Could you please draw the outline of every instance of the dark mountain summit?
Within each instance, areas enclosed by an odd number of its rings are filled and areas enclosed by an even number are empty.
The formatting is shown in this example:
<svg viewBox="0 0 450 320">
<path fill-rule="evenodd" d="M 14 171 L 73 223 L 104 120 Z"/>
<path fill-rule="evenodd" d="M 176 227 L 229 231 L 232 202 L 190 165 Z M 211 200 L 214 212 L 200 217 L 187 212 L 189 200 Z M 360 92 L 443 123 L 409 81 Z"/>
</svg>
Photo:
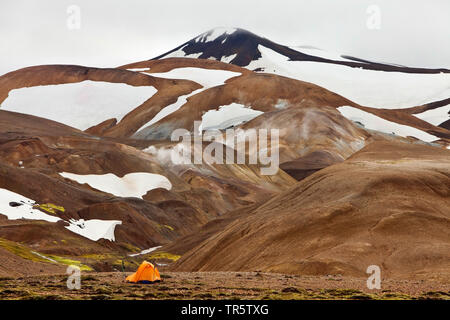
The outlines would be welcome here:
<svg viewBox="0 0 450 320">
<path fill-rule="evenodd" d="M 259 46 L 262 46 L 272 50 L 284 56 L 291 61 L 309 61 L 345 65 L 351 67 L 382 71 L 413 73 L 450 73 L 450 70 L 446 69 L 413 68 L 390 64 L 379 63 L 348 56 L 340 56 L 343 58 L 336 60 L 312 55 L 301 52 L 287 46 L 281 45 L 270 40 L 259 36 L 246 30 L 237 28 L 216 28 L 202 34 L 168 52 L 151 60 L 173 57 L 188 57 L 204 59 L 213 59 L 244 67 L 248 66 L 252 61 L 256 61 L 262 57 Z M 261 69 L 256 71 L 266 71 Z"/>
</svg>

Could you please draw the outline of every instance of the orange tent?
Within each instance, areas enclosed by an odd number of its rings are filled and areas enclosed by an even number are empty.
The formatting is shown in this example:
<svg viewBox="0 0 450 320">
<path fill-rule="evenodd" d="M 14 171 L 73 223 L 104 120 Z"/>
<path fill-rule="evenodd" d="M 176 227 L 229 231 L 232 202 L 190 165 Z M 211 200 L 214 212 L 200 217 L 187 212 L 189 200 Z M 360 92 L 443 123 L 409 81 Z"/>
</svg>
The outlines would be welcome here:
<svg viewBox="0 0 450 320">
<path fill-rule="evenodd" d="M 139 267 L 137 271 L 133 274 L 127 277 L 126 280 L 127 282 L 142 283 L 150 283 L 161 280 L 159 272 L 155 266 L 151 263 L 144 261 Z"/>
</svg>

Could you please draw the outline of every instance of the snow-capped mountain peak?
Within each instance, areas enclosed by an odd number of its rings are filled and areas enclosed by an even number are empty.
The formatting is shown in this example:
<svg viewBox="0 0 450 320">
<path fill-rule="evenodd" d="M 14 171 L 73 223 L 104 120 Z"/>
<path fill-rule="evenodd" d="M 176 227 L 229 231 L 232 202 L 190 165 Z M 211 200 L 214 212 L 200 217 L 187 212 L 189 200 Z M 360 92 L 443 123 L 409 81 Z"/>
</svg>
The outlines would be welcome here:
<svg viewBox="0 0 450 320">
<path fill-rule="evenodd" d="M 233 64 L 243 67 L 248 67 L 254 62 L 260 60 L 263 56 L 261 48 L 266 51 L 269 50 L 276 55 L 283 56 L 285 60 L 292 61 L 315 62 L 341 65 L 356 68 L 360 68 L 368 70 L 395 72 L 432 74 L 441 73 L 450 73 L 448 69 L 439 69 L 411 68 L 395 64 L 375 62 L 347 55 L 343 55 L 322 50 L 308 46 L 296 47 L 291 47 L 277 43 L 246 30 L 239 28 L 229 28 L 219 27 L 208 31 L 197 36 L 187 42 L 172 50 L 153 59 L 157 59 L 177 57 L 182 57 L 206 59 L 211 59 Z M 273 72 L 266 68 L 262 67 L 255 71 L 260 71 Z M 297 41 L 301 42 L 301 38 Z"/>
<path fill-rule="evenodd" d="M 200 42 L 204 43 L 213 41 L 220 37 L 226 36 L 225 37 L 225 38 L 229 35 L 230 35 L 237 31 L 239 29 L 233 28 L 218 27 L 210 30 L 202 34 L 195 38 L 194 39 L 195 43 Z"/>
</svg>

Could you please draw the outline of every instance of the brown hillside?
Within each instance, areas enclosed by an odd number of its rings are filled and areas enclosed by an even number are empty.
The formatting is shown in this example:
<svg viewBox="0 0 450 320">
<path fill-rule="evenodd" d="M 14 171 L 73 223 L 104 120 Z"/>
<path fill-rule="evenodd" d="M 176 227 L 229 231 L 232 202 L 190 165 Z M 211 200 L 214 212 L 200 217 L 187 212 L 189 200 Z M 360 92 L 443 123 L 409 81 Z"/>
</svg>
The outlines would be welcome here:
<svg viewBox="0 0 450 320">
<path fill-rule="evenodd" d="M 233 221 L 183 256 L 175 266 L 174 270 L 205 271 L 229 271 L 260 270 L 274 272 L 301 274 L 334 274 L 363 275 L 368 265 L 379 265 L 386 277 L 421 277 L 450 279 L 450 236 L 450 162 L 449 151 L 431 147 L 389 142 L 375 142 L 342 163 L 324 169 L 312 175 L 289 190 L 277 196 L 258 208 Z"/>
</svg>

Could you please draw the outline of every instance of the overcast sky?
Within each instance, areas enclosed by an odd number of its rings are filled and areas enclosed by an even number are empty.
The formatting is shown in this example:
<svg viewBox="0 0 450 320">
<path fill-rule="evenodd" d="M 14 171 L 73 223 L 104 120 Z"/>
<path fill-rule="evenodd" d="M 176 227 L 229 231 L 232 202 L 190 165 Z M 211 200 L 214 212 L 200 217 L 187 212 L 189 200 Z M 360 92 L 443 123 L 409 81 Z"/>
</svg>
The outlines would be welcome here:
<svg viewBox="0 0 450 320">
<path fill-rule="evenodd" d="M 108 66 L 117 66 L 132 62 L 149 59 L 161 54 L 214 27 L 238 27 L 243 28 L 282 44 L 291 45 L 310 45 L 338 53 L 376 60 L 414 66 L 450 68 L 450 0 L 308 0 L 157 0 L 128 0 L 124 1 L 108 0 L 0 0 L 0 74 L 30 65 L 62 63 L 103 67 Z M 66 13 L 71 4 L 80 7 L 80 28 L 71 30 L 67 24 L 73 26 L 74 13 Z"/>
</svg>

